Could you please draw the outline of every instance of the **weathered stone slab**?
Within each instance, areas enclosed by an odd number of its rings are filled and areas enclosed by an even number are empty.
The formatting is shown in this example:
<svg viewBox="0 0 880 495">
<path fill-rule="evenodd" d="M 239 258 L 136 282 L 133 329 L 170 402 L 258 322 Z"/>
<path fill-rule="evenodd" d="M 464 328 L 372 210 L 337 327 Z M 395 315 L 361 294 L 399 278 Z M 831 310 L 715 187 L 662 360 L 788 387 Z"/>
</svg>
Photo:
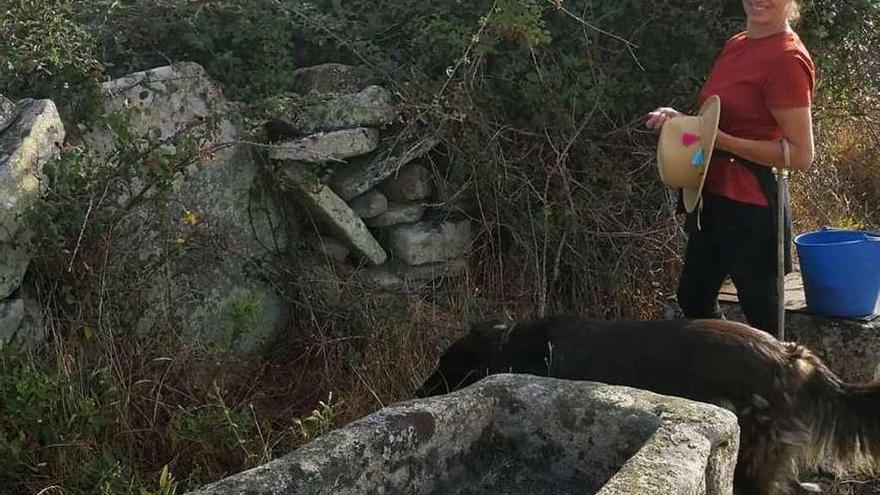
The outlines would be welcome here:
<svg viewBox="0 0 880 495">
<path fill-rule="evenodd" d="M 59 145 L 64 139 L 65 131 L 54 103 L 50 100 L 31 101 L 18 105 L 7 117 L 6 126 L 0 133 L 0 242 L 8 242 L 15 239 L 26 228 L 22 214 L 41 197 L 44 182 L 42 169 L 44 162 L 58 155 Z"/>
<path fill-rule="evenodd" d="M 0 301 L 0 344 L 10 346 L 19 350 L 32 350 L 45 342 L 47 332 L 43 321 L 42 308 L 39 302 L 34 296 L 31 285 L 25 284 L 14 297 Z"/>
<path fill-rule="evenodd" d="M 396 107 L 392 104 L 391 95 L 386 89 L 378 86 L 370 86 L 357 93 L 342 95 L 322 102 L 302 107 L 297 114 L 290 116 L 287 120 L 291 130 L 303 135 L 321 132 L 360 127 L 372 127 L 381 128 L 396 121 L 398 114 Z"/>
<path fill-rule="evenodd" d="M 270 159 L 281 160 L 291 160 L 312 163 L 318 163 L 339 162 L 357 156 L 369 153 L 376 149 L 379 139 L 379 133 L 378 129 L 356 128 L 324 133 L 320 133 L 274 145 L 269 148 L 268 155 Z"/>
<path fill-rule="evenodd" d="M 412 224 L 405 224 L 389 229 L 388 240 L 388 248 L 394 257 L 410 265 L 419 265 L 442 262 L 448 260 L 463 257 L 468 251 L 471 241 L 471 225 L 468 219 L 433 221 L 425 221 Z"/>
<path fill-rule="evenodd" d="M 26 236 L 22 235 L 20 241 L 6 242 L 0 242 L 0 300 L 4 299 L 10 296 L 13 292 L 19 288 L 32 258 L 33 254 L 30 249 L 30 244 L 26 242 Z"/>
<path fill-rule="evenodd" d="M 425 206 L 417 201 L 412 203 L 389 203 L 385 212 L 375 217 L 366 219 L 366 224 L 371 227 L 387 227 L 400 224 L 417 222 L 424 216 L 425 210 Z"/>
<path fill-rule="evenodd" d="M 376 190 L 371 190 L 349 201 L 349 205 L 361 218 L 366 219 L 378 216 L 384 213 L 388 210 L 388 202 L 386 197 L 380 192 Z"/>
<path fill-rule="evenodd" d="M 13 344 L 15 341 L 25 315 L 24 303 L 22 299 L 18 298 L 13 298 L 0 301 L 0 345 L 6 345 Z"/>
<path fill-rule="evenodd" d="M 380 150 L 370 156 L 355 160 L 347 165 L 336 170 L 331 180 L 331 187 L 344 199 L 348 200 L 369 190 L 391 176 L 409 162 L 424 155 L 436 146 L 440 139 L 432 135 L 417 135 L 413 132 L 404 136 L 397 136 L 384 140 L 380 146 Z"/>
<path fill-rule="evenodd" d="M 293 90 L 301 94 L 316 93 L 320 94 L 339 93 L 354 93 L 359 91 L 367 85 L 372 77 L 371 71 L 364 67 L 347 65 L 336 63 L 327 63 L 295 70 L 291 75 Z"/>
<path fill-rule="evenodd" d="M 298 493 L 316 495 L 349 495 L 369 493 L 404 493 L 414 495 L 485 493 L 515 495 L 574 494 L 625 495 L 731 495 L 739 432 L 735 415 L 715 406 L 624 387 L 521 375 L 494 375 L 456 393 L 424 400 L 410 401 L 386 408 L 316 440 L 285 457 L 202 488 L 193 495 Z"/>
<path fill-rule="evenodd" d="M 369 231 L 363 222 L 348 205 L 329 188 L 318 181 L 316 177 L 310 173 L 307 165 L 295 162 L 281 162 L 281 169 L 290 180 L 290 184 L 299 200 L 311 211 L 318 216 L 323 223 L 333 230 L 333 234 L 350 246 L 356 255 L 375 265 L 383 264 L 387 258 L 387 253 Z"/>
<path fill-rule="evenodd" d="M 145 291 L 138 300 L 145 315 L 137 323 L 137 331 L 143 335 L 171 328 L 189 343 L 206 345 L 213 349 L 246 354 L 262 350 L 287 321 L 286 303 L 265 280 L 271 276 L 265 261 L 286 250 L 288 240 L 278 203 L 268 192 L 263 168 L 249 145 L 239 144 L 241 131 L 237 106 L 227 101 L 221 91 L 199 64 L 181 63 L 131 74 L 102 84 L 104 114 L 123 120 L 138 150 L 156 146 L 163 153 L 171 153 L 193 140 L 203 153 L 180 174 L 173 176 L 172 191 L 166 195 L 145 193 L 119 230 L 131 231 L 138 257 L 146 265 L 160 268 L 132 274 L 130 262 L 110 263 L 108 276 L 139 278 Z M 108 157 L 116 147 L 116 138 L 104 121 L 96 122 L 84 140 L 90 149 Z M 147 180 L 136 176 L 129 188 L 137 193 Z M 122 205 L 130 198 L 117 198 Z M 169 257 L 169 246 L 177 247 Z"/>
<path fill-rule="evenodd" d="M 420 164 L 416 163 L 412 163 L 405 166 L 379 186 L 381 190 L 389 200 L 399 202 L 408 202 L 421 200 L 430 196 L 433 190 L 431 182 L 431 175 L 429 170 Z"/>
</svg>

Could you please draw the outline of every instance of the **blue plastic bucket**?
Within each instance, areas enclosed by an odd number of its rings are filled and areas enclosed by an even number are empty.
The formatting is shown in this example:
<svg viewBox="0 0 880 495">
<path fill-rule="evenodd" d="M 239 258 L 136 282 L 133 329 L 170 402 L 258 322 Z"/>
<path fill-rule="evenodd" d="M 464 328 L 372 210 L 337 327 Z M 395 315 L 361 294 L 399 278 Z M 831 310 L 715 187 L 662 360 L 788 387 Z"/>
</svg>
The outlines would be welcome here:
<svg viewBox="0 0 880 495">
<path fill-rule="evenodd" d="M 875 313 L 880 305 L 880 234 L 862 231 L 829 229 L 799 235 L 794 240 L 799 258 L 808 310 L 819 315 L 847 317 L 867 316 Z"/>
</svg>

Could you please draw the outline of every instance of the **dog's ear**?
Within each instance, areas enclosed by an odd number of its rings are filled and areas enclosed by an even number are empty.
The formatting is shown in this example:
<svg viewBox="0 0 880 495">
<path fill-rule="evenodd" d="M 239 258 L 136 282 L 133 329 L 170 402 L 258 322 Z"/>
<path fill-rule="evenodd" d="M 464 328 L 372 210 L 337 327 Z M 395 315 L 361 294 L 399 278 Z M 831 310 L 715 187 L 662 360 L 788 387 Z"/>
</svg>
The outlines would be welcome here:
<svg viewBox="0 0 880 495">
<path fill-rule="evenodd" d="M 469 349 L 484 360 L 491 361 L 497 358 L 503 345 L 507 342 L 512 332 L 516 329 L 518 322 L 498 320 L 488 320 L 472 324 L 469 332 L 462 340 L 467 341 Z"/>
</svg>

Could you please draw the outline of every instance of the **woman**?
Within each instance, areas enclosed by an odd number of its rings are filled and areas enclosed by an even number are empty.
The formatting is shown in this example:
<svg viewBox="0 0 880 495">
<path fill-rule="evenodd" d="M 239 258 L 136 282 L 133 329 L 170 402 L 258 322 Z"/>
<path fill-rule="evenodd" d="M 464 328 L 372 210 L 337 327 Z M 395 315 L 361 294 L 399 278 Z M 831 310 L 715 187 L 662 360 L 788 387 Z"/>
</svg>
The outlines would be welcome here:
<svg viewBox="0 0 880 495">
<path fill-rule="evenodd" d="M 814 150 L 811 114 L 811 95 L 815 80 L 815 68 L 808 52 L 791 26 L 800 11 L 796 0 L 743 0 L 748 29 L 727 41 L 700 93 L 700 103 L 713 94 L 719 95 L 722 103 L 721 118 L 712 161 L 708 168 L 701 205 L 690 217 L 686 227 L 689 235 L 684 264 L 677 295 L 684 314 L 689 318 L 716 318 L 721 316 L 716 297 L 724 280 L 729 275 L 737 288 L 741 306 L 750 324 L 773 334 L 777 334 L 776 243 L 776 186 L 771 167 L 785 167 L 782 139 L 789 143 L 791 170 L 806 170 L 813 160 Z M 667 120 L 682 114 L 665 106 L 650 113 L 645 126 L 658 133 Z M 790 217 L 786 214 L 786 271 L 790 271 Z"/>
</svg>

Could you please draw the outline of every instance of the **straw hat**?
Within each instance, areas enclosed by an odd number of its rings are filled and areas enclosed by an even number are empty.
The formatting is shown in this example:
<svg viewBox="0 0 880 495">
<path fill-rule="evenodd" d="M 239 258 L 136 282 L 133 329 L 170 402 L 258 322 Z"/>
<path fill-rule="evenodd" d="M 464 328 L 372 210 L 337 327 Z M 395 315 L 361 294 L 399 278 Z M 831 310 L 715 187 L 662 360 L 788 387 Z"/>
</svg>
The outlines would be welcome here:
<svg viewBox="0 0 880 495">
<path fill-rule="evenodd" d="M 693 211 L 698 205 L 716 140 L 721 108 L 720 98 L 716 95 L 712 95 L 703 103 L 698 116 L 683 116 L 670 119 L 663 125 L 658 144 L 657 157 L 660 178 L 667 186 L 682 189 L 685 208 L 687 212 Z"/>
</svg>

